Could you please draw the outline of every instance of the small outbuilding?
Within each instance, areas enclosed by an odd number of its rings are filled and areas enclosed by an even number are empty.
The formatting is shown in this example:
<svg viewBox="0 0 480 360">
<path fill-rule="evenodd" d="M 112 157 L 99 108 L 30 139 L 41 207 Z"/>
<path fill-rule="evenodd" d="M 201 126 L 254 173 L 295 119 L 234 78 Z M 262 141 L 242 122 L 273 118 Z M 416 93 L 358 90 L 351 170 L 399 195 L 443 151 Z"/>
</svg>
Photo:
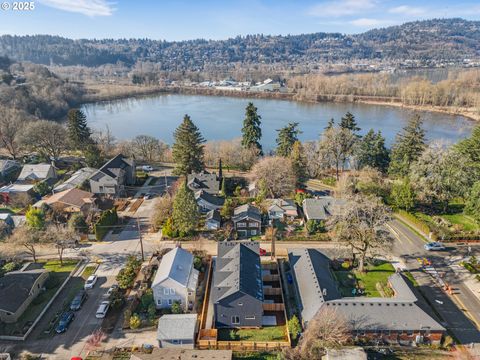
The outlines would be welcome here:
<svg viewBox="0 0 480 360">
<path fill-rule="evenodd" d="M 158 322 L 157 337 L 159 348 L 177 348 L 194 349 L 195 337 L 197 330 L 197 314 L 170 314 L 161 316 Z"/>
</svg>

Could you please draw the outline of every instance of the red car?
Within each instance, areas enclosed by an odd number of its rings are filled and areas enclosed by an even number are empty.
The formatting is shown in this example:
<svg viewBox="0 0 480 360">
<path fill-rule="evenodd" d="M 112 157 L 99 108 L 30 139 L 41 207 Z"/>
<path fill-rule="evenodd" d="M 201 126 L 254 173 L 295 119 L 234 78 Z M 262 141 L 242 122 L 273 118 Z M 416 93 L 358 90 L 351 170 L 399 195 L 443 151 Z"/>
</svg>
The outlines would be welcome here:
<svg viewBox="0 0 480 360">
<path fill-rule="evenodd" d="M 259 250 L 260 256 L 265 256 L 267 252 L 266 251 L 265 249 L 260 248 L 260 252 Z"/>
</svg>

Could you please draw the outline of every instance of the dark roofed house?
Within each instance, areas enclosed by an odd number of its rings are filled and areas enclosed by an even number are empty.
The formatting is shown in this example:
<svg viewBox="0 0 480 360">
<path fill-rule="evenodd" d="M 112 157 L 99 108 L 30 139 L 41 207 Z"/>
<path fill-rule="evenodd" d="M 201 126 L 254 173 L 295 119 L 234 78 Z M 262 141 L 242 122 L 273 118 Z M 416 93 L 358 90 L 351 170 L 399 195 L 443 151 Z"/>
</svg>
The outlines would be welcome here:
<svg viewBox="0 0 480 360">
<path fill-rule="evenodd" d="M 224 204 L 225 200 L 223 197 L 213 195 L 209 193 L 204 190 L 200 190 L 195 193 L 195 198 L 198 206 L 201 212 L 207 212 L 211 210 L 217 210 L 222 208 Z"/>
<path fill-rule="evenodd" d="M 306 220 L 312 220 L 321 221 L 325 220 L 332 215 L 334 215 L 335 211 L 338 211 L 338 207 L 346 203 L 344 200 L 334 198 L 330 196 L 322 196 L 324 197 L 312 198 L 304 199 L 302 203 L 303 210 Z"/>
<path fill-rule="evenodd" d="M 90 187 L 92 193 L 97 194 L 115 196 L 121 196 L 125 195 L 125 187 L 135 185 L 136 176 L 135 171 L 136 173 L 135 160 L 127 158 L 121 154 L 119 154 L 106 163 L 90 177 Z"/>
<path fill-rule="evenodd" d="M 245 204 L 234 209 L 234 215 L 232 219 L 234 226 L 235 231 L 236 231 L 239 238 L 246 238 L 259 235 L 261 234 L 261 228 L 262 218 L 261 213 L 259 209 L 249 204 Z"/>
<path fill-rule="evenodd" d="M 187 185 L 192 191 L 196 192 L 202 190 L 207 193 L 215 195 L 220 193 L 220 189 L 221 179 L 215 173 L 211 173 L 204 171 L 199 173 L 195 173 L 188 175 Z"/>
<path fill-rule="evenodd" d="M 7 159 L 4 159 L 0 160 L 0 180 L 4 182 L 9 182 L 13 180 L 15 180 L 15 175 L 19 172 L 22 167 L 20 163 L 18 161 L 14 160 Z"/>
<path fill-rule="evenodd" d="M 210 230 L 217 230 L 220 228 L 221 224 L 221 216 L 218 210 L 212 210 L 207 213 L 206 220 L 206 228 Z"/>
<path fill-rule="evenodd" d="M 422 301 L 418 299 L 413 290 L 401 273 L 392 274 L 388 280 L 390 286 L 394 293 L 394 297 L 341 297 L 336 287 L 336 283 L 330 270 L 329 259 L 317 250 L 311 249 L 295 249 L 288 253 L 296 289 L 296 293 L 301 310 L 302 321 L 305 327 L 317 313 L 321 316 L 321 312 L 328 308 L 334 308 L 337 314 L 345 319 L 349 324 L 353 335 L 372 340 L 382 340 L 388 342 L 397 342 L 408 345 L 418 341 L 425 341 L 431 343 L 439 343 L 445 331 L 444 327 L 428 313 L 428 309 Z"/>
<path fill-rule="evenodd" d="M 227 328 L 258 327 L 262 327 L 263 311 L 263 302 L 264 298 L 263 291 L 262 273 L 259 252 L 260 248 L 258 242 L 219 242 L 211 293 L 214 309 L 215 324 L 217 328 Z"/>
<path fill-rule="evenodd" d="M 43 285 L 48 277 L 48 272 L 43 269 L 38 269 L 34 270 L 29 270 L 9 272 L 0 278 L 0 320 L 6 323 L 12 323 L 16 322 L 36 296 L 42 291 Z"/>
</svg>

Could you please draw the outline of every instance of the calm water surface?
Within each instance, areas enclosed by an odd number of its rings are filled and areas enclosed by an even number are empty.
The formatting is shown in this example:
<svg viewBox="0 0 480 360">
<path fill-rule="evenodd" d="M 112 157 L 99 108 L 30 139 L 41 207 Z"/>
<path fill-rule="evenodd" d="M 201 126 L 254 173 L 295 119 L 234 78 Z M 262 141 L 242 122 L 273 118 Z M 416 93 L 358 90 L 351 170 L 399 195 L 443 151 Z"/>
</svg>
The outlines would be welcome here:
<svg viewBox="0 0 480 360">
<path fill-rule="evenodd" d="M 348 110 L 355 115 L 362 133 L 366 133 L 370 129 L 381 130 L 386 139 L 388 146 L 392 144 L 396 135 L 405 125 L 414 112 L 409 110 L 385 106 L 343 103 L 328 103 L 308 104 L 288 101 L 265 99 L 252 99 L 206 96 L 168 94 L 155 96 L 89 104 L 84 105 L 90 125 L 93 129 L 104 130 L 108 126 L 115 137 L 119 139 L 128 139 L 140 134 L 149 134 L 171 144 L 173 140 L 173 132 L 183 119 L 184 114 L 189 114 L 207 140 L 226 140 L 240 137 L 245 108 L 249 101 L 253 101 L 262 117 L 262 144 L 266 150 L 275 148 L 276 130 L 291 122 L 298 122 L 303 133 L 299 136 L 302 141 L 317 139 L 331 117 L 338 121 Z M 463 117 L 436 113 L 420 112 L 429 141 L 440 139 L 449 142 L 455 142 L 469 135 L 475 123 Z"/>
</svg>

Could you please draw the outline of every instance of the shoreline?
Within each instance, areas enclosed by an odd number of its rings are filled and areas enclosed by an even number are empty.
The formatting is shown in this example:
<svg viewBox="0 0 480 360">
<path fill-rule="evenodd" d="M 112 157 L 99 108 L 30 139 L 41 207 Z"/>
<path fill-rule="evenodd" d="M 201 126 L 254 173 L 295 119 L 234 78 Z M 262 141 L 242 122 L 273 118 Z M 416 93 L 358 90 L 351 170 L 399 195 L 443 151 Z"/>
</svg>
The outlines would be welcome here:
<svg viewBox="0 0 480 360">
<path fill-rule="evenodd" d="M 436 106 L 407 105 L 402 103 L 399 98 L 390 98 L 370 96 L 344 95 L 317 95 L 313 98 L 308 99 L 299 97 L 297 93 L 285 93 L 253 92 L 230 90 L 224 90 L 208 88 L 151 86 L 123 85 L 85 84 L 87 90 L 87 94 L 81 103 L 86 104 L 100 102 L 104 102 L 164 94 L 202 95 L 205 96 L 221 96 L 252 99 L 268 99 L 292 101 L 302 103 L 320 103 L 324 102 L 343 103 L 355 103 L 368 105 L 387 106 L 412 110 L 416 111 L 440 113 L 453 116 L 460 116 L 475 122 L 480 122 L 480 112 L 472 108 L 456 108 Z"/>
</svg>

